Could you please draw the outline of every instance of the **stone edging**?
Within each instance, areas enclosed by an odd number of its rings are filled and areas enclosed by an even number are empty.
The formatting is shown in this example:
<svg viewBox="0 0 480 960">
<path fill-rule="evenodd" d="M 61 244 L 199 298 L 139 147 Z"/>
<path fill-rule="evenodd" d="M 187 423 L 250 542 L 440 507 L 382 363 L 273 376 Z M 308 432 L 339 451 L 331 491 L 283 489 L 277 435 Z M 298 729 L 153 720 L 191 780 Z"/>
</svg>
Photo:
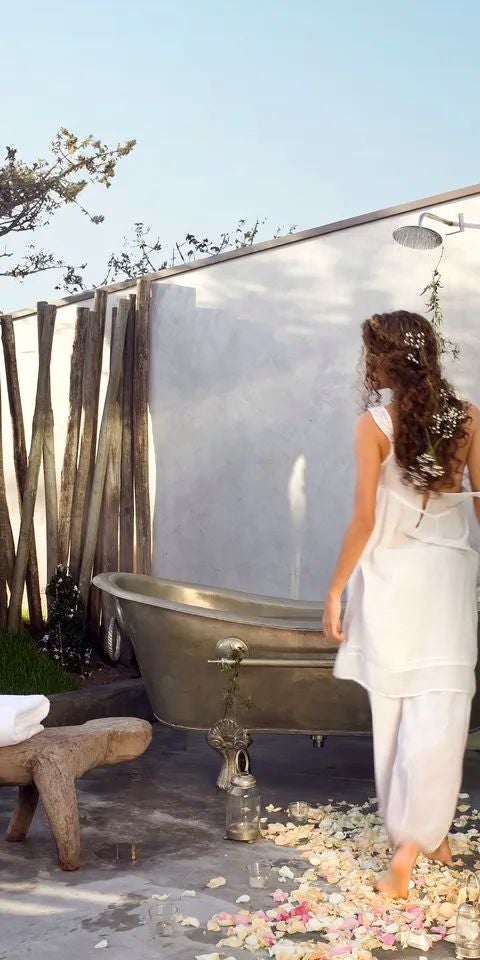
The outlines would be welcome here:
<svg viewBox="0 0 480 960">
<path fill-rule="evenodd" d="M 129 716 L 152 721 L 154 718 L 143 680 L 139 678 L 111 682 L 78 690 L 59 693 L 49 696 L 51 706 L 50 711 L 44 722 L 46 727 L 80 724 L 92 719 L 100 718 Z"/>
</svg>

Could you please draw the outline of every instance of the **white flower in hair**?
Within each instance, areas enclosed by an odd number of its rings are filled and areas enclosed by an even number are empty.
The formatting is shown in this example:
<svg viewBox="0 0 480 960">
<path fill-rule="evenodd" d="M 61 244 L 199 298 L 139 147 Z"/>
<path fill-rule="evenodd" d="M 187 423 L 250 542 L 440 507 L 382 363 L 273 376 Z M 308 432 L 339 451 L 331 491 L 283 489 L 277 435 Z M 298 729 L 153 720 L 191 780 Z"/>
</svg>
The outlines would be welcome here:
<svg viewBox="0 0 480 960">
<path fill-rule="evenodd" d="M 425 334 L 421 331 L 414 333 L 411 331 L 406 331 L 404 338 L 404 344 L 410 350 L 407 354 L 407 360 L 416 365 L 420 365 L 420 360 L 419 356 L 420 352 L 425 346 Z"/>
</svg>

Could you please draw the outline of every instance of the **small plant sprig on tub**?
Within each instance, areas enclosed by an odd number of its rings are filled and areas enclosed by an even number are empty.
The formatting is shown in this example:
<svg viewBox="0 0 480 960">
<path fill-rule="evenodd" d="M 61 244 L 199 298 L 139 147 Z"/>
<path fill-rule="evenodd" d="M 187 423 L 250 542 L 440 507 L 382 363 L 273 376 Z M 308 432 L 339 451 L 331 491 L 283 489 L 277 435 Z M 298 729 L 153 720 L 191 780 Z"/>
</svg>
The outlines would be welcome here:
<svg viewBox="0 0 480 960">
<path fill-rule="evenodd" d="M 240 692 L 240 681 L 239 676 L 240 666 L 243 658 L 242 653 L 238 650 L 233 650 L 230 656 L 231 663 L 223 663 L 221 669 L 226 676 L 227 680 L 226 688 L 223 695 L 224 708 L 224 719 L 232 713 L 235 715 L 237 705 L 243 706 L 247 710 L 251 709 L 253 705 L 253 700 L 249 697 L 244 697 Z"/>
<path fill-rule="evenodd" d="M 39 644 L 40 649 L 65 669 L 87 677 L 91 654 L 91 649 L 85 626 L 85 608 L 83 599 L 73 578 L 65 566 L 58 565 L 46 589 L 48 612 L 45 634 Z"/>
</svg>

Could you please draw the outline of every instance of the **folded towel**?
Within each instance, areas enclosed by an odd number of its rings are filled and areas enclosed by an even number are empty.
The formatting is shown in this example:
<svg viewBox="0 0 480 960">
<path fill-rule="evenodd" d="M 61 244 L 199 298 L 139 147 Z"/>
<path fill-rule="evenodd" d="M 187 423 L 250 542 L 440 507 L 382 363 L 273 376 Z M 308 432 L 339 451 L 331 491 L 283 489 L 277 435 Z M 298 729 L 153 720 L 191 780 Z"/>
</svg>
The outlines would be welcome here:
<svg viewBox="0 0 480 960">
<path fill-rule="evenodd" d="M 50 707 L 50 702 L 45 696 L 39 695 L 22 696 L 6 695 L 0 697 L 0 747 L 14 745 L 22 742 L 41 732 L 44 728 L 41 722 L 48 714 Z"/>
</svg>

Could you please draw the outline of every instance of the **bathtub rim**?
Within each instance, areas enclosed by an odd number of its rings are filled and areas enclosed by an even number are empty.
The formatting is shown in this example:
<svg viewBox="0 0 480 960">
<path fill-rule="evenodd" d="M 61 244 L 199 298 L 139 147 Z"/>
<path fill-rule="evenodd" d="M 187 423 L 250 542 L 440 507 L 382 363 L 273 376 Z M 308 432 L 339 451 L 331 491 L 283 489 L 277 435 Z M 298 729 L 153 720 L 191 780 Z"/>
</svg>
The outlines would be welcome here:
<svg viewBox="0 0 480 960">
<path fill-rule="evenodd" d="M 221 620 L 234 624 L 261 625 L 272 628 L 290 630 L 295 629 L 307 633 L 312 632 L 321 633 L 324 602 L 295 600 L 254 594 L 207 585 L 138 574 L 117 572 L 97 574 L 92 581 L 93 585 L 119 600 L 124 600 L 184 614 L 210 619 Z M 120 577 L 131 578 L 144 583 L 155 581 L 162 584 L 195 590 L 214 592 L 221 597 L 243 599 L 248 598 L 263 604 L 272 603 L 277 609 L 277 614 L 270 616 L 248 616 L 243 613 L 197 606 L 175 602 L 159 597 L 141 594 L 126 589 L 117 582 Z M 282 617 L 278 615 L 278 607 L 298 612 L 299 617 Z"/>
</svg>

